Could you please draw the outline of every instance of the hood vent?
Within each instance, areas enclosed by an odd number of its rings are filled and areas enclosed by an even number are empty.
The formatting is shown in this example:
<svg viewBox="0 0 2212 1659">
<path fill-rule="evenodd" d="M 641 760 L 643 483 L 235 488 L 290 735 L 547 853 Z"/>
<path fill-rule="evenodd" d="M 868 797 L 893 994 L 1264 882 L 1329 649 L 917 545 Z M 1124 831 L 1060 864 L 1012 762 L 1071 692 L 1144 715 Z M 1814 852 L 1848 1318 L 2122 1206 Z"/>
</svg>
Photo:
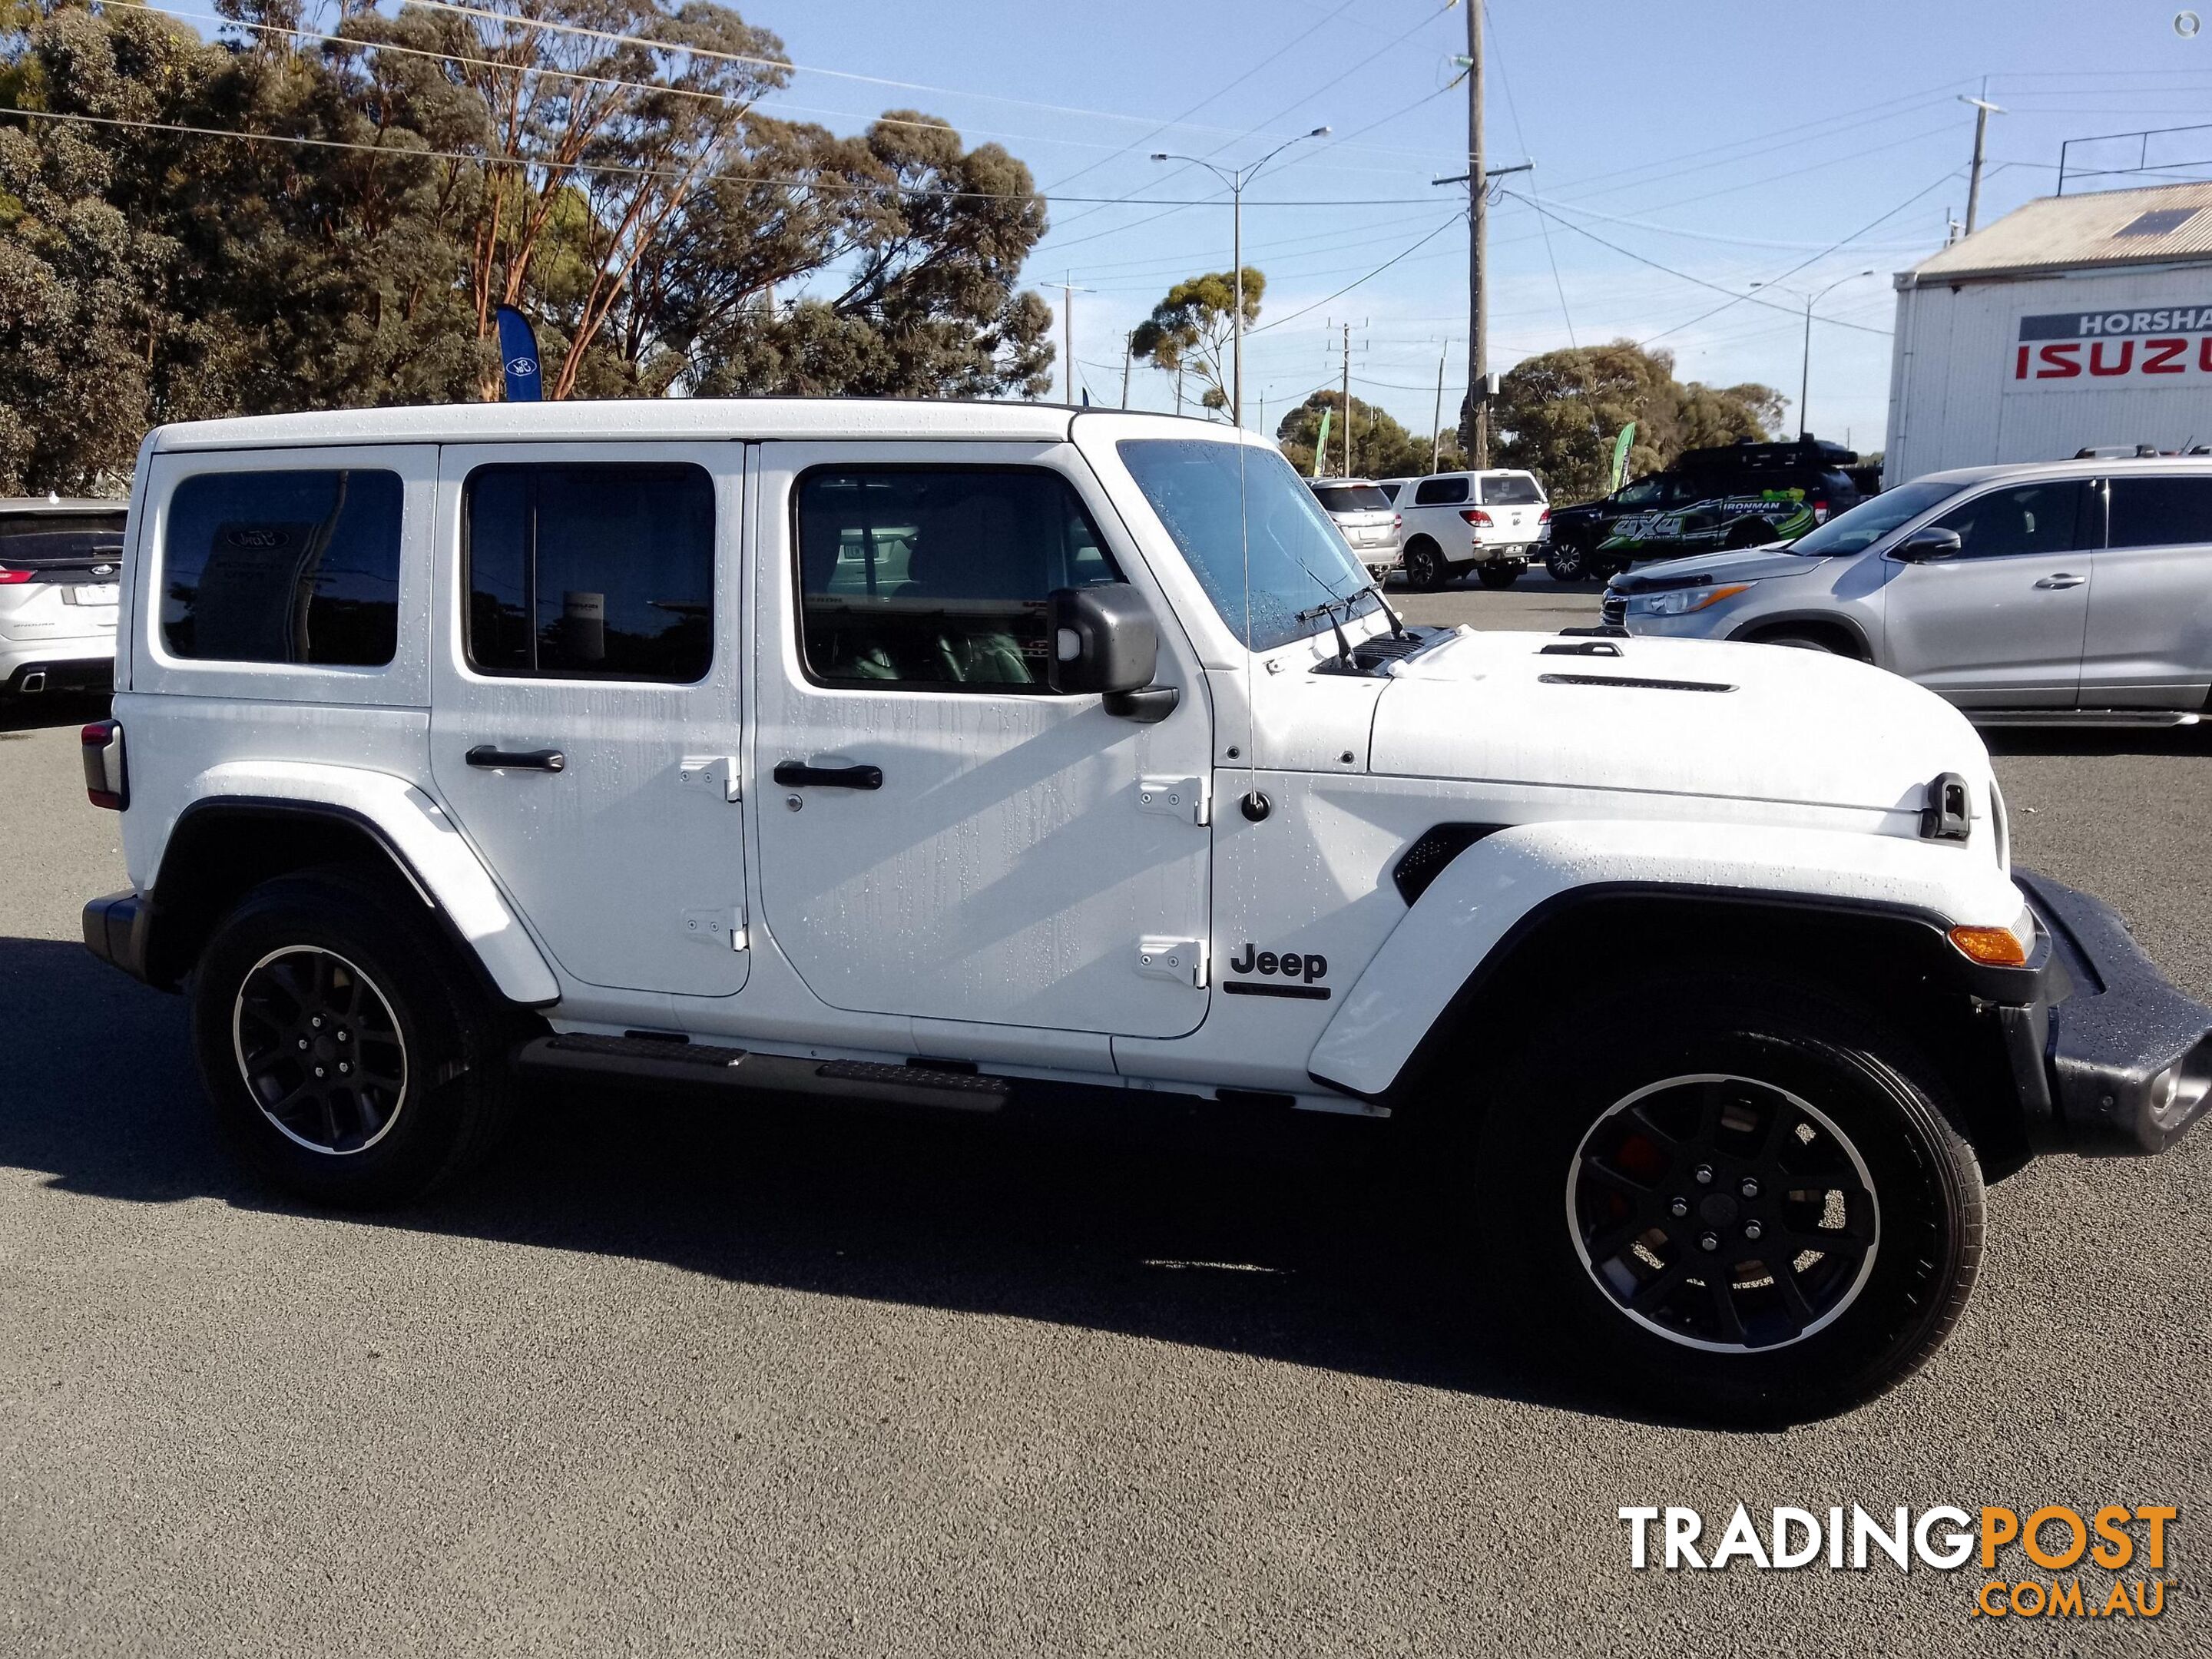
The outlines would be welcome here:
<svg viewBox="0 0 2212 1659">
<path fill-rule="evenodd" d="M 1723 693 L 1735 691 L 1738 687 L 1727 684 L 1608 675 L 1547 673 L 1537 676 L 1540 684 L 1695 692 Z"/>
</svg>

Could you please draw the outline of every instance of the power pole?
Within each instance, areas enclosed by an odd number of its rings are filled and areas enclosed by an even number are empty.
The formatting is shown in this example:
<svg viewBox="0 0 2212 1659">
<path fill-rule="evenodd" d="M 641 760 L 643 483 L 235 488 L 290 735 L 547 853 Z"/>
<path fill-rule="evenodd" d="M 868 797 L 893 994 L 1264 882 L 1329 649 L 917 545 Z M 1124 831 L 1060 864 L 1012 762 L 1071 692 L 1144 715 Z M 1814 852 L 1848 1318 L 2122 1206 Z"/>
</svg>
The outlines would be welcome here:
<svg viewBox="0 0 2212 1659">
<path fill-rule="evenodd" d="M 1969 198 L 1966 211 L 1964 234 L 1970 236 L 1974 231 L 1978 218 L 1978 199 L 1984 168 L 1987 120 L 1990 114 L 2006 112 L 1986 99 L 1987 83 L 1984 76 L 1982 85 L 1982 96 L 1976 99 L 1960 95 L 1960 100 L 1975 107 L 1977 111 L 1974 141 L 1969 184 Z"/>
<path fill-rule="evenodd" d="M 1178 363 L 1176 373 L 1175 412 L 1177 416 L 1181 415 L 1183 401 L 1183 368 Z"/>
<path fill-rule="evenodd" d="M 1352 414 L 1349 386 L 1349 322 L 1343 325 L 1342 390 L 1344 427 L 1343 442 L 1344 475 L 1347 479 L 1352 476 Z"/>
<path fill-rule="evenodd" d="M 1483 0 L 1466 0 L 1468 43 L 1469 237 L 1470 376 L 1471 429 L 1465 436 L 1473 467 L 1487 468 L 1486 349 L 1486 295 L 1485 285 L 1487 179 L 1485 162 L 1483 129 L 1484 76 L 1482 27 Z"/>
<path fill-rule="evenodd" d="M 1441 400 L 1448 358 L 1448 343 L 1440 351 L 1439 365 L 1434 410 L 1432 414 L 1432 431 L 1431 475 L 1437 471 L 1440 460 L 1441 433 Z"/>
<path fill-rule="evenodd" d="M 1133 331 L 1125 336 L 1125 345 L 1121 404 L 1121 410 L 1127 410 L 1133 337 Z"/>
<path fill-rule="evenodd" d="M 1072 405 L 1077 401 L 1075 387 L 1075 362 L 1072 342 L 1072 319 L 1073 299 L 1072 272 L 1064 272 L 1063 292 L 1063 349 L 1065 402 Z"/>
</svg>

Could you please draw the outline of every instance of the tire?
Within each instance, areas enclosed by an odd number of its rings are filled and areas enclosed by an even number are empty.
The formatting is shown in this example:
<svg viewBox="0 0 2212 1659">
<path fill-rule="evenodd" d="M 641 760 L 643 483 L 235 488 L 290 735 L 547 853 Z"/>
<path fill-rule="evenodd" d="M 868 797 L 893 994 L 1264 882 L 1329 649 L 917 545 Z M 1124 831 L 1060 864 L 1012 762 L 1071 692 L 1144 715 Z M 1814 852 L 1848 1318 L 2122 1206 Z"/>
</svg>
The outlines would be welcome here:
<svg viewBox="0 0 2212 1659">
<path fill-rule="evenodd" d="M 521 1021 L 483 987 L 419 908 L 346 871 L 329 870 L 279 878 L 254 890 L 222 921 L 195 968 L 191 990 L 195 1058 L 220 1132 L 264 1178 L 317 1204 L 366 1208 L 410 1202 L 477 1163 L 495 1143 L 512 1095 L 506 1056 Z"/>
<path fill-rule="evenodd" d="M 1437 592 L 1444 587 L 1449 580 L 1449 572 L 1439 547 L 1431 539 L 1423 536 L 1406 548 L 1403 556 L 1403 567 L 1408 586 L 1419 592 Z"/>
<path fill-rule="evenodd" d="M 1842 654 L 1830 641 L 1806 633 L 1784 631 L 1761 635 L 1756 642 L 1832 654 Z"/>
<path fill-rule="evenodd" d="M 1939 1075 L 1910 1045 L 1869 1015 L 1812 986 L 1714 973 L 1677 980 L 1663 996 L 1644 987 L 1547 1023 L 1508 1067 L 1473 1149 L 1483 1263 L 1504 1305 L 1589 1384 L 1692 1419 L 1759 1426 L 1830 1414 L 1868 1400 L 1912 1373 L 1938 1346 L 1965 1307 L 1981 1257 L 1984 1197 L 1976 1155 L 1954 1128 Z M 1780 1274 L 1759 1258 L 1760 1237 L 1798 1245 Z M 1729 1264 L 1727 1281 L 1699 1276 L 1708 1263 Z"/>
<path fill-rule="evenodd" d="M 1590 572 L 1590 562 L 1589 554 L 1577 544 L 1554 540 L 1550 545 L 1545 557 L 1546 568 L 1554 580 L 1563 583 L 1578 581 Z"/>
<path fill-rule="evenodd" d="M 1766 519 L 1753 517 L 1739 520 L 1730 526 L 1724 539 L 1724 548 L 1739 550 L 1765 545 L 1778 539 L 1771 524 Z"/>
<path fill-rule="evenodd" d="M 1502 564 L 1492 562 L 1478 566 L 1476 574 L 1480 586 L 1488 591 L 1504 591 L 1511 588 L 1525 567 L 1516 564 Z"/>
</svg>

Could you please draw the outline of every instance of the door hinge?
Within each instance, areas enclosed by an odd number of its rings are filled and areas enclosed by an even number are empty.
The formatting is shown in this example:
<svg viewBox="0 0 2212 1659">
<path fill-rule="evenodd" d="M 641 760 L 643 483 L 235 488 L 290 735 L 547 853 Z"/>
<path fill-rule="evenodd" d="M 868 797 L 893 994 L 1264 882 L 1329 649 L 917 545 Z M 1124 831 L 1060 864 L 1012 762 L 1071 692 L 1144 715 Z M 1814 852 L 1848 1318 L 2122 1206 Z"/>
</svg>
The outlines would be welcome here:
<svg viewBox="0 0 2212 1659">
<path fill-rule="evenodd" d="M 1209 789 L 1206 778 L 1195 776 L 1144 776 L 1139 779 L 1139 806 L 1142 811 L 1161 813 L 1202 826 L 1211 823 Z"/>
<path fill-rule="evenodd" d="M 1205 940 L 1147 936 L 1139 939 L 1137 970 L 1140 974 L 1204 989 L 1207 983 L 1207 956 Z"/>
<path fill-rule="evenodd" d="M 738 761 L 732 757 L 685 757 L 679 761 L 678 787 L 710 793 L 726 803 L 741 799 Z"/>
<path fill-rule="evenodd" d="M 686 938 L 712 946 L 742 951 L 747 948 L 745 930 L 738 913 L 727 909 L 686 909 L 681 917 Z"/>
</svg>

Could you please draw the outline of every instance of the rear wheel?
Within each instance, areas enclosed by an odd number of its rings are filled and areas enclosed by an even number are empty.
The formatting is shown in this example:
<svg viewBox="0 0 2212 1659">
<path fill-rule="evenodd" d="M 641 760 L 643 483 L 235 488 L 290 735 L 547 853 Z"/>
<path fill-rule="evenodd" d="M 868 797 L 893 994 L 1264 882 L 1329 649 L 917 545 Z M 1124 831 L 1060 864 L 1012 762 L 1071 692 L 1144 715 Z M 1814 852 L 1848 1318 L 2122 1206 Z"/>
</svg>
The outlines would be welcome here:
<svg viewBox="0 0 2212 1659">
<path fill-rule="evenodd" d="M 1582 547 L 1572 542 L 1554 540 L 1550 545 L 1545 557 L 1547 571 L 1556 580 L 1563 583 L 1581 580 L 1590 572 L 1589 556 Z"/>
<path fill-rule="evenodd" d="M 1492 591 L 1504 591 L 1512 586 L 1525 567 L 1516 563 L 1490 562 L 1477 568 L 1478 580 L 1483 588 Z"/>
<path fill-rule="evenodd" d="M 1442 589 L 1449 580 L 1449 570 L 1439 547 L 1427 538 L 1419 538 L 1407 546 L 1403 556 L 1403 564 L 1408 585 L 1418 591 L 1432 592 Z"/>
<path fill-rule="evenodd" d="M 1765 544 L 1778 539 L 1773 526 L 1769 520 L 1759 517 L 1752 517 L 1739 520 L 1729 527 L 1724 540 L 1725 548 L 1735 550 L 1742 550 Z"/>
<path fill-rule="evenodd" d="M 1906 1376 L 1935 1351 L 1964 1307 L 1980 1257 L 1984 1195 L 1978 1162 L 1939 1104 L 1945 1097 L 1931 1066 L 1869 1016 L 1816 989 L 1717 975 L 1682 984 L 1664 1000 L 1641 990 L 1534 1035 L 1484 1121 L 1475 1164 L 1486 1262 L 1531 1327 L 1596 1382 L 1704 1419 L 1763 1424 L 1824 1414 L 1857 1404 Z M 1586 1041 L 1592 1026 L 1609 1033 L 1601 1048 Z"/>
<path fill-rule="evenodd" d="M 196 1060 L 220 1126 L 245 1157 L 270 1179 L 316 1202 L 374 1207 L 415 1199 L 477 1161 L 494 1142 L 509 1098 L 505 1050 L 516 1032 L 514 1015 L 483 990 L 422 913 L 344 871 L 285 878 L 253 890 L 219 927 L 194 972 L 191 991 Z"/>
</svg>

